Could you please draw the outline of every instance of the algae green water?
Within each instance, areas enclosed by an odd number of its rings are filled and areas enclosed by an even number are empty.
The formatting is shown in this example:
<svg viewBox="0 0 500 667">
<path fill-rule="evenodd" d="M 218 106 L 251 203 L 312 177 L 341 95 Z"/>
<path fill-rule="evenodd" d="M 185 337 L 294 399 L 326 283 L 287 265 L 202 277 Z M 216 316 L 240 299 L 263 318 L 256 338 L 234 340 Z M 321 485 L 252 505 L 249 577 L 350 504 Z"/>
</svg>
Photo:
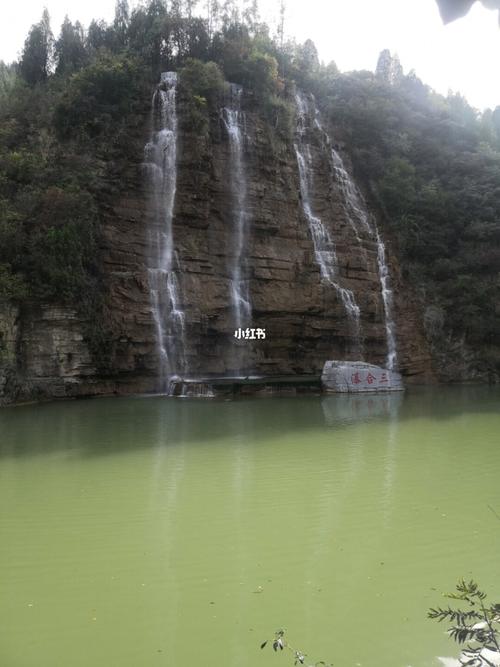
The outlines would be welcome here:
<svg viewBox="0 0 500 667">
<path fill-rule="evenodd" d="M 425 618 L 428 607 L 443 602 L 439 594 L 452 588 L 459 577 L 472 575 L 500 599 L 500 522 L 488 506 L 500 511 L 500 390 L 460 387 L 409 392 L 406 396 L 344 396 L 211 401 L 156 398 L 107 399 L 11 408 L 0 411 L 0 666 L 5 667 L 275 666 L 293 664 L 292 657 L 259 650 L 259 643 L 283 625 L 291 642 L 308 653 L 312 661 L 326 659 L 340 666 L 399 667 L 437 665 L 437 657 L 457 654 L 443 627 Z"/>
</svg>

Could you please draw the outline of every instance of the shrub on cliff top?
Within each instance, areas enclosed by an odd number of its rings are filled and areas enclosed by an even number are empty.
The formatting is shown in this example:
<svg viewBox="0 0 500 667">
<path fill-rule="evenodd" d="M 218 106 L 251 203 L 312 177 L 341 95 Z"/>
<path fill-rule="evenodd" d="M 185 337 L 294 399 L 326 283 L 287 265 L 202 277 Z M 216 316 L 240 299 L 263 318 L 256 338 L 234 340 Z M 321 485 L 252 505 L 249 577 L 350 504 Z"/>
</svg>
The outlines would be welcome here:
<svg viewBox="0 0 500 667">
<path fill-rule="evenodd" d="M 181 82 L 184 87 L 190 94 L 204 98 L 211 105 L 215 105 L 221 94 L 223 93 L 225 84 L 223 75 L 218 65 L 214 62 L 209 61 L 205 63 L 199 60 L 191 58 L 186 63 L 181 72 Z"/>
<path fill-rule="evenodd" d="M 95 61 L 70 77 L 61 99 L 55 108 L 54 123 L 59 138 L 66 139 L 82 134 L 92 138 L 115 132 L 116 124 L 120 124 L 127 115 L 134 111 L 133 104 L 134 94 L 140 86 L 141 76 L 140 68 L 135 60 L 124 55 L 112 55 L 102 51 Z"/>
<path fill-rule="evenodd" d="M 224 78 L 217 64 L 213 62 L 204 63 L 196 59 L 189 59 L 180 72 L 180 82 L 179 89 L 183 110 L 180 120 L 184 129 L 195 132 L 203 136 L 207 135 L 209 124 L 209 114 L 211 110 L 215 110 L 225 88 Z"/>
</svg>

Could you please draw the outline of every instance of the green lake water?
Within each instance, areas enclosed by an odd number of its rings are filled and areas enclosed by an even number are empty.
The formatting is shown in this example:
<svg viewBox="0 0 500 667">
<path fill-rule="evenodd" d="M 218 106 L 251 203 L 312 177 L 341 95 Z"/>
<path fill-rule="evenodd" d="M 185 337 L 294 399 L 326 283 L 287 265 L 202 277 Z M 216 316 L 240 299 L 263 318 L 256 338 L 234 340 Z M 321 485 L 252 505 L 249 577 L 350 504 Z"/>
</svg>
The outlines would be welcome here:
<svg viewBox="0 0 500 667">
<path fill-rule="evenodd" d="M 445 627 L 425 618 L 428 607 L 443 603 L 441 593 L 452 589 L 458 578 L 472 576 L 500 600 L 500 522 L 488 506 L 500 513 L 500 390 L 458 387 L 407 392 L 406 396 L 316 396 L 228 401 L 154 398 L 103 399 L 0 409 L 0 667 L 214 667 L 292 665 L 291 657 L 258 648 L 279 627 L 286 627 L 289 641 L 309 654 L 312 662 L 323 659 L 342 667 L 418 667 L 438 665 L 437 656 L 456 656 L 456 648 L 444 633 Z"/>
</svg>

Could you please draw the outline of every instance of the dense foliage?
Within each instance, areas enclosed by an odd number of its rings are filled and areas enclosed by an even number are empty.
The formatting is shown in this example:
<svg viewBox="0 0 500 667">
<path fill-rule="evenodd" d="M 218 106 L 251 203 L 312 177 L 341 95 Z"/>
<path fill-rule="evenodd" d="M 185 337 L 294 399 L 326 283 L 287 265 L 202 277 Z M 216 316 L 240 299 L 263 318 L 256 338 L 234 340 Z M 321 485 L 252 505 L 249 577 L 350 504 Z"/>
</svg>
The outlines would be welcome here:
<svg viewBox="0 0 500 667">
<path fill-rule="evenodd" d="M 150 0 L 130 11 L 127 0 L 118 0 L 113 24 L 93 20 L 87 29 L 66 19 L 55 39 L 46 10 L 27 36 L 20 61 L 11 65 L 0 64 L 0 301 L 63 300 L 82 306 L 100 303 L 99 248 L 100 223 L 106 198 L 121 188 L 120 168 L 137 148 L 128 138 L 144 126 L 151 88 L 163 70 L 181 70 L 182 129 L 208 135 L 210 113 L 215 113 L 227 79 L 245 86 L 249 101 L 268 123 L 271 149 L 290 147 L 293 141 L 294 85 L 315 94 L 324 113 L 329 116 L 337 141 L 343 141 L 370 201 L 385 218 L 399 250 L 405 272 L 428 305 L 429 335 L 460 334 L 479 348 L 493 346 L 500 334 L 499 271 L 500 257 L 500 108 L 479 114 L 458 95 L 438 96 L 412 73 L 404 77 L 400 64 L 384 51 L 376 71 L 340 74 L 334 63 L 320 64 L 314 44 L 309 39 L 302 45 L 284 39 L 284 10 L 276 36 L 260 21 L 255 1 L 244 0 L 243 9 L 232 0 L 220 4 L 215 0 L 197 8 L 196 0 Z"/>
<path fill-rule="evenodd" d="M 411 282 L 419 288 L 425 303 L 429 305 L 427 326 L 429 335 L 443 336 L 443 329 L 465 337 L 472 344 L 494 345 L 500 337 L 500 108 L 479 114 L 459 94 L 437 95 L 412 73 L 404 77 L 397 64 L 387 63 L 387 54 L 383 53 L 375 76 L 367 71 L 339 76 L 327 93 L 326 104 L 340 136 L 349 148 L 358 178 L 368 186 L 372 199 L 378 204 L 399 246 L 399 254 L 404 271 Z"/>
</svg>

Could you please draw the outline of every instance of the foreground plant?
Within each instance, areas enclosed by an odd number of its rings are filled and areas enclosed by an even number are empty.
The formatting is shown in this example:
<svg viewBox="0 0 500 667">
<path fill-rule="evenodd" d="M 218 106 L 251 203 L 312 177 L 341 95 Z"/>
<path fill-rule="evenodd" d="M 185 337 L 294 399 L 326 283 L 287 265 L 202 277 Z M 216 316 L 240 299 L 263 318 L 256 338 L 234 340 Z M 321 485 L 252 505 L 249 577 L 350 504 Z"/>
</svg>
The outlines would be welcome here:
<svg viewBox="0 0 500 667">
<path fill-rule="evenodd" d="M 449 635 L 460 645 L 464 647 L 459 658 L 459 663 L 472 667 L 500 667 L 500 603 L 491 604 L 486 602 L 487 595 L 479 589 L 478 584 L 472 580 L 468 582 L 461 580 L 456 587 L 456 592 L 444 595 L 449 599 L 467 603 L 467 608 L 463 609 L 442 608 L 430 609 L 428 613 L 429 618 L 436 619 L 440 622 L 445 621 L 451 624 L 448 630 Z"/>
<path fill-rule="evenodd" d="M 274 639 L 270 640 L 265 640 L 259 648 L 264 649 L 269 643 L 275 652 L 286 650 L 292 653 L 294 661 L 294 665 L 305 665 L 306 654 L 301 651 L 294 648 L 285 640 L 285 629 L 280 629 L 275 632 Z M 331 663 L 327 663 L 323 661 L 316 661 L 318 662 L 308 664 L 307 667 L 317 667 L 321 665 L 325 667 L 333 667 Z"/>
</svg>

